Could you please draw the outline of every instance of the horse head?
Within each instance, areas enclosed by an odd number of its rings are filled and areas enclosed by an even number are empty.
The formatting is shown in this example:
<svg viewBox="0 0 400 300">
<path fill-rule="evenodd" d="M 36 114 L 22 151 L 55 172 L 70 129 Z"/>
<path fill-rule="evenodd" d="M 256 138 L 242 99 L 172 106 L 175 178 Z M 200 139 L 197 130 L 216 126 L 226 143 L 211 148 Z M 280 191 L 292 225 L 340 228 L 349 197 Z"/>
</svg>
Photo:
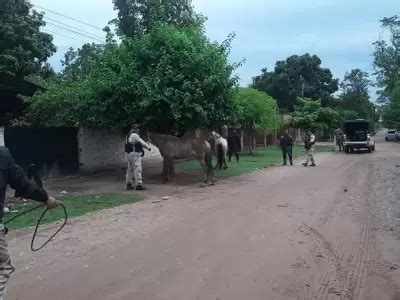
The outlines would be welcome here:
<svg viewBox="0 0 400 300">
<path fill-rule="evenodd" d="M 154 145 L 158 147 L 159 147 L 159 144 L 157 134 L 149 131 L 150 130 L 147 130 L 146 135 L 146 142 Z"/>
</svg>

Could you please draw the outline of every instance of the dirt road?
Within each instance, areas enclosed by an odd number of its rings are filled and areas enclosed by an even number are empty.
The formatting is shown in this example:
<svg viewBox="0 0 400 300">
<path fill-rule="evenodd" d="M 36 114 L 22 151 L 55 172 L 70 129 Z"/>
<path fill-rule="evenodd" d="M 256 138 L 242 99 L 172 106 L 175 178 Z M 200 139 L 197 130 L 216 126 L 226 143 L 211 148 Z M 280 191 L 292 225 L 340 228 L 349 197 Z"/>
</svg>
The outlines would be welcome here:
<svg viewBox="0 0 400 300">
<path fill-rule="evenodd" d="M 149 193 L 149 201 L 112 209 L 74 220 L 56 241 L 39 253 L 28 252 L 31 232 L 21 232 L 9 242 L 17 270 L 10 282 L 8 299 L 31 300 L 96 299 L 181 300 L 305 299 L 400 299 L 400 183 L 400 145 L 380 142 L 374 154 L 356 154 L 324 153 L 317 156 L 318 168 L 290 167 L 278 167 L 258 172 L 205 189 L 182 187 L 163 188 L 162 195 Z M 172 196 L 171 200 L 158 202 L 163 195 Z"/>
</svg>

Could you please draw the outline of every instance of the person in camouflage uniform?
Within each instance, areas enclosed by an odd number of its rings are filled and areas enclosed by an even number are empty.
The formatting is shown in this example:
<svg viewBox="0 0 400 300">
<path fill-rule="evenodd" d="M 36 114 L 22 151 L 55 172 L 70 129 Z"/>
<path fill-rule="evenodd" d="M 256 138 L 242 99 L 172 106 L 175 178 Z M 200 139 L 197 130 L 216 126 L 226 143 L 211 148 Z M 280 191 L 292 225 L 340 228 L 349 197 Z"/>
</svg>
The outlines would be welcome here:
<svg viewBox="0 0 400 300">
<path fill-rule="evenodd" d="M 306 153 L 306 160 L 303 164 L 303 166 L 308 167 L 310 162 L 311 162 L 310 166 L 313 167 L 315 167 L 316 166 L 313 155 L 315 150 L 315 142 L 316 138 L 314 134 L 313 134 L 309 128 L 308 130 L 307 128 L 306 133 L 304 140 L 305 147 Z"/>
<path fill-rule="evenodd" d="M 126 175 L 127 190 L 132 190 L 133 188 L 132 182 L 134 177 L 135 181 L 136 190 L 145 190 L 142 180 L 142 156 L 144 152 L 144 148 L 150 151 L 151 149 L 149 145 L 140 138 L 139 133 L 140 130 L 138 125 L 134 125 L 128 135 L 125 148 L 127 153 L 127 161 L 128 163 Z"/>
<path fill-rule="evenodd" d="M 6 285 L 11 275 L 14 271 L 8 250 L 8 247 L 5 234 L 5 228 L 3 224 L 3 215 L 5 198 L 7 185 L 9 185 L 22 197 L 45 203 L 48 209 L 52 209 L 56 208 L 61 204 L 53 198 L 48 196 L 47 192 L 40 187 L 34 182 L 29 180 L 25 175 L 20 167 L 15 164 L 14 160 L 9 151 L 6 147 L 0 147 L 0 300 L 4 300 L 6 293 Z"/>
</svg>

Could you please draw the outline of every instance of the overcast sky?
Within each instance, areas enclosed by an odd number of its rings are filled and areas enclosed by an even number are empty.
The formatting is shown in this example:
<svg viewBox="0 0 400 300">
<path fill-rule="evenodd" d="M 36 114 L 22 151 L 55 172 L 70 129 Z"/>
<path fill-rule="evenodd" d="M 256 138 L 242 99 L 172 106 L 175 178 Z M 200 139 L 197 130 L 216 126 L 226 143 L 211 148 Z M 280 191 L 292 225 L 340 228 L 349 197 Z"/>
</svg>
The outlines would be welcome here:
<svg viewBox="0 0 400 300">
<path fill-rule="evenodd" d="M 371 73 L 373 44 L 383 32 L 378 21 L 384 17 L 400 13 L 399 0 L 236 0 L 193 0 L 196 10 L 208 17 L 206 27 L 208 36 L 213 40 L 222 41 L 230 32 L 235 32 L 237 36 L 233 44 L 233 49 L 230 57 L 231 61 L 238 61 L 244 58 L 246 62 L 237 72 L 241 79 L 241 84 L 246 85 L 251 82 L 252 77 L 259 74 L 262 68 L 273 69 L 276 61 L 284 59 L 290 55 L 307 53 L 316 54 L 322 59 L 323 66 L 331 69 L 335 77 L 342 78 L 345 72 L 353 68 L 360 68 Z M 89 1 L 75 0 L 62 1 L 46 0 L 32 0 L 32 3 L 103 28 L 109 20 L 115 17 L 116 13 L 113 9 L 112 0 L 93 0 Z M 55 43 L 58 48 L 57 52 L 51 59 L 52 65 L 59 70 L 61 66 L 59 62 L 63 55 L 69 47 L 78 47 L 84 42 L 89 42 L 93 40 L 48 24 L 47 29 L 59 33 L 55 35 Z M 46 11 L 46 16 L 55 20 L 65 23 L 96 35 L 104 36 L 102 32 L 96 29 Z M 45 20 L 54 24 L 60 24 L 50 20 Z"/>
</svg>

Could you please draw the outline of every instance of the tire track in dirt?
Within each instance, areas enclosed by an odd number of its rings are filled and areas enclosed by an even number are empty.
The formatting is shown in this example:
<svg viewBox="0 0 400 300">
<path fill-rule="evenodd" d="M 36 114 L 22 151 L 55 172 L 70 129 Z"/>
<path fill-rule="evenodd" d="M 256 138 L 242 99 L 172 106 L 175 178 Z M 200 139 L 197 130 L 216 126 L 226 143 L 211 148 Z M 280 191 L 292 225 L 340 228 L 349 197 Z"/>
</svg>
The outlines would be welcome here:
<svg viewBox="0 0 400 300">
<path fill-rule="evenodd" d="M 367 176 L 373 168 L 371 161 L 365 165 L 357 163 L 353 166 L 353 170 L 350 182 L 346 183 L 351 191 L 343 196 L 344 193 L 337 193 L 338 199 L 332 207 L 326 212 L 326 216 L 318 226 L 311 226 L 304 224 L 302 227 L 303 231 L 311 238 L 313 247 L 309 250 L 315 259 L 316 269 L 311 276 L 310 280 L 317 278 L 319 279 L 314 281 L 315 285 L 308 291 L 308 296 L 317 299 L 328 299 L 332 298 L 349 299 L 360 299 L 367 276 L 367 267 L 372 245 L 371 237 L 369 212 L 368 205 L 369 201 L 368 194 L 370 181 Z M 351 209 L 357 213 L 350 213 Z M 332 232 L 332 228 L 336 229 Z"/>
</svg>

